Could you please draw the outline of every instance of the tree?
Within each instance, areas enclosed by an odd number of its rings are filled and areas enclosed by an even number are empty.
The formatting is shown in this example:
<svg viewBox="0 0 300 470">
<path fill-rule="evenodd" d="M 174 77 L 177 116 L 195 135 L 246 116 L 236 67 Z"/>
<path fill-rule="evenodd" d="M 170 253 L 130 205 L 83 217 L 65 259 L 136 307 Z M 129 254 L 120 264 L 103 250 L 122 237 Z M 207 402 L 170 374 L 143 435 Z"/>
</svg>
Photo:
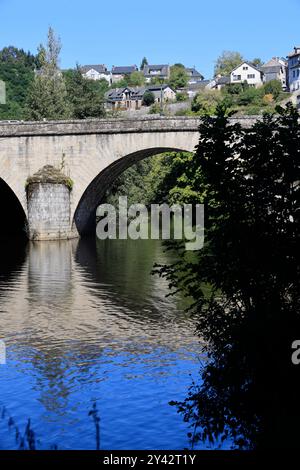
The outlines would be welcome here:
<svg viewBox="0 0 300 470">
<path fill-rule="evenodd" d="M 66 85 L 67 96 L 72 112 L 72 117 L 76 119 L 83 119 L 91 117 L 105 117 L 105 112 L 103 104 L 104 102 L 104 94 L 108 89 L 108 84 L 106 80 L 101 80 L 97 81 L 93 80 L 89 80 L 82 76 L 82 74 L 78 64 L 76 69 L 64 72 L 64 77 Z"/>
<path fill-rule="evenodd" d="M 47 46 L 44 48 L 40 48 L 39 59 L 41 66 L 39 72 L 35 77 L 29 91 L 27 106 L 27 114 L 28 118 L 33 120 L 52 119 L 65 119 L 70 117 L 72 113 L 67 97 L 67 92 L 63 76 L 59 69 L 59 56 L 61 49 L 61 41 L 56 36 L 51 26 L 48 31 L 48 35 Z"/>
<path fill-rule="evenodd" d="M 191 108 L 192 111 L 200 115 L 211 114 L 209 115 L 214 115 L 217 107 L 221 100 L 221 95 L 219 91 L 213 90 L 202 90 L 201 92 L 197 93 L 197 95 L 193 98 Z"/>
<path fill-rule="evenodd" d="M 259 58 L 254 58 L 251 62 L 255 67 L 259 68 L 263 65 L 263 61 Z"/>
<path fill-rule="evenodd" d="M 238 66 L 243 62 L 244 62 L 244 58 L 242 56 L 239 52 L 231 51 L 224 51 L 219 57 L 216 62 L 215 66 L 214 75 L 216 76 L 220 75 L 222 76 L 226 76 L 230 74 L 234 68 Z"/>
<path fill-rule="evenodd" d="M 272 94 L 275 100 L 279 97 L 282 92 L 282 83 L 278 80 L 272 80 L 264 84 L 264 90 L 265 94 Z"/>
<path fill-rule="evenodd" d="M 151 106 L 155 101 L 155 97 L 153 93 L 151 91 L 147 90 L 144 94 L 143 98 L 142 103 L 144 106 Z"/>
<path fill-rule="evenodd" d="M 6 85 L 6 104 L 0 105 L 0 119 L 25 119 L 25 105 L 26 99 L 30 85 L 34 78 L 35 58 L 33 55 L 28 52 L 26 53 L 23 49 L 19 49 L 11 46 L 3 48 L 0 52 L 0 80 L 4 81 Z"/>
<path fill-rule="evenodd" d="M 128 80 L 128 85 L 131 86 L 141 86 L 145 84 L 145 78 L 142 72 L 138 71 L 135 71 L 131 73 Z"/>
<path fill-rule="evenodd" d="M 170 72 L 169 85 L 175 90 L 186 87 L 188 83 L 189 78 L 185 68 L 182 64 L 175 64 L 170 68 Z"/>
<path fill-rule="evenodd" d="M 175 242 L 170 244 L 177 252 L 178 260 L 173 265 L 160 267 L 159 272 L 168 279 L 170 286 L 192 300 L 191 310 L 198 320 L 198 328 L 208 360 L 203 364 L 200 384 L 193 383 L 184 402 L 173 403 L 191 426 L 190 440 L 218 445 L 226 439 L 238 449 L 253 449 L 298 448 L 298 427 L 300 412 L 298 404 L 300 380 L 299 371 L 291 362 L 291 346 L 300 327 L 299 251 L 296 247 L 299 241 L 300 173 L 300 129 L 298 112 L 289 104 L 286 109 L 277 108 L 278 116 L 266 115 L 250 129 L 243 130 L 239 124 L 230 124 L 226 115 L 226 107 L 219 105 L 216 117 L 204 116 L 200 125 L 200 139 L 194 158 L 186 159 L 184 172 L 192 176 L 189 180 L 192 203 L 197 193 L 205 205 L 206 215 L 204 248 L 192 256 Z M 176 178 L 180 182 L 180 170 Z"/>
<path fill-rule="evenodd" d="M 140 67 L 141 72 L 147 64 L 148 66 L 148 61 L 146 57 L 143 57 Z"/>
</svg>

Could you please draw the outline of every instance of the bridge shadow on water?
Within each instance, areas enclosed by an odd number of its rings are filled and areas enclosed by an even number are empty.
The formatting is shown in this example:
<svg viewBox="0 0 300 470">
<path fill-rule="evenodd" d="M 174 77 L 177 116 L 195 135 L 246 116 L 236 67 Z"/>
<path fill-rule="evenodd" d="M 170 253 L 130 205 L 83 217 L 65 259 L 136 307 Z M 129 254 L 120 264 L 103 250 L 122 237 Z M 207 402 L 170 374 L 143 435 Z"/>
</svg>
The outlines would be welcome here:
<svg viewBox="0 0 300 470">
<path fill-rule="evenodd" d="M 4 180 L 0 178 L 0 211 L 1 215 L 0 230 L 0 240 L 22 239 L 26 239 L 26 216 L 24 211 L 18 199 L 14 193 Z"/>
</svg>

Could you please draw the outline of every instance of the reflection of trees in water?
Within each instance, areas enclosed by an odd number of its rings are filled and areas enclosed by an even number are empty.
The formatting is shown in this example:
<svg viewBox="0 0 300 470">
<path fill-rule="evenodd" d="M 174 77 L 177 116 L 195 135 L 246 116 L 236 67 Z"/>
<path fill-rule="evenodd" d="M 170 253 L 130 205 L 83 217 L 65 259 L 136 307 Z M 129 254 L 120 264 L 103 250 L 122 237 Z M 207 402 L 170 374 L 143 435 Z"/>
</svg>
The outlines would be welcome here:
<svg viewBox="0 0 300 470">
<path fill-rule="evenodd" d="M 164 252 L 160 242 L 153 240 L 107 240 L 103 241 L 92 239 L 80 239 L 75 260 L 84 269 L 84 273 L 100 288 L 93 291 L 93 295 L 98 295 L 105 289 L 112 297 L 115 304 L 128 309 L 128 314 L 135 320 L 139 318 L 149 322 L 167 322 L 176 315 L 177 320 L 188 321 L 188 317 L 179 306 L 177 299 L 167 299 L 165 295 L 169 294 L 167 283 L 158 277 L 150 276 L 155 262 L 170 262 L 172 257 Z"/>
<path fill-rule="evenodd" d="M 3 294 L 2 309 L 4 313 L 1 324 L 1 334 L 7 338 L 7 344 L 17 361 L 33 365 L 31 373 L 41 394 L 40 400 L 48 411 L 62 416 L 68 409 L 72 392 L 81 382 L 94 384 L 95 374 L 98 382 L 102 380 L 95 368 L 107 361 L 112 361 L 117 354 L 129 353 L 125 361 L 143 361 L 143 355 L 152 354 L 158 347 L 162 350 L 177 351 L 180 340 L 182 348 L 194 342 L 191 336 L 193 325 L 177 308 L 174 300 L 164 301 L 164 295 L 167 290 L 158 279 L 154 280 L 150 275 L 154 259 L 161 256 L 157 242 L 150 241 L 150 245 L 136 242 L 129 246 L 127 242 L 114 245 L 97 246 L 96 240 L 30 243 L 18 251 L 14 245 L 4 250 L 8 263 L 1 265 L 3 284 L 0 279 L 0 290 Z M 157 361 L 164 367 L 164 354 L 158 354 L 147 361 Z M 14 281 L 9 293 L 5 290 L 9 276 Z M 183 330 L 183 324 L 190 327 Z M 169 328 L 172 321 L 172 334 Z"/>
<path fill-rule="evenodd" d="M 217 118 L 205 117 L 200 127 L 200 143 L 195 157 L 191 162 L 191 174 L 196 174 L 201 169 L 207 204 L 206 217 L 206 245 L 193 262 L 184 251 L 179 265 L 162 267 L 162 273 L 186 294 L 193 296 L 199 327 L 199 334 L 207 341 L 208 363 L 201 372 L 202 385 L 194 384 L 184 402 L 177 404 L 179 410 L 194 429 L 190 439 L 216 444 L 218 439 L 229 440 L 237 448 L 275 449 L 282 448 L 299 448 L 299 435 L 300 409 L 299 404 L 300 368 L 293 365 L 291 360 L 293 340 L 298 339 L 300 328 L 299 243 L 300 170 L 299 166 L 300 144 L 299 114 L 291 107 L 281 111 L 278 118 L 267 116 L 250 130 L 244 131 L 238 126 L 229 126 L 223 108 L 219 107 Z M 202 295 L 201 282 L 209 282 L 214 288 L 208 300 Z"/>
</svg>

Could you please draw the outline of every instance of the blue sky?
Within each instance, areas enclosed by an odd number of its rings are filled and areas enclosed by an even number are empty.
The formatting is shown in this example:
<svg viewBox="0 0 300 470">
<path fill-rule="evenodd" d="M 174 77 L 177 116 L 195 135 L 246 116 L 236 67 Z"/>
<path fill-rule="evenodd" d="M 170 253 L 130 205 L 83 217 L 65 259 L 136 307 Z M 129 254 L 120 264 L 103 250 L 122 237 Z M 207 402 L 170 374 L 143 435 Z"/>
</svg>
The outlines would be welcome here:
<svg viewBox="0 0 300 470">
<path fill-rule="evenodd" d="M 191 0 L 184 1 L 154 0 L 147 2 L 136 0 L 121 1 L 73 0 L 0 0 L 0 48 L 10 44 L 35 52 L 38 44 L 45 41 L 47 30 L 50 24 L 60 36 L 63 44 L 61 63 L 62 68 L 73 67 L 77 62 L 82 64 L 104 63 L 108 65 L 139 65 L 144 54 L 150 63 L 168 63 L 181 62 L 188 66 L 196 66 L 208 79 L 213 73 L 214 62 L 223 50 L 239 50 L 248 60 L 260 56 L 264 61 L 275 55 L 286 56 L 295 44 L 300 45 L 300 0 L 252 0 L 248 3 L 241 0 L 217 0 L 213 1 Z"/>
</svg>

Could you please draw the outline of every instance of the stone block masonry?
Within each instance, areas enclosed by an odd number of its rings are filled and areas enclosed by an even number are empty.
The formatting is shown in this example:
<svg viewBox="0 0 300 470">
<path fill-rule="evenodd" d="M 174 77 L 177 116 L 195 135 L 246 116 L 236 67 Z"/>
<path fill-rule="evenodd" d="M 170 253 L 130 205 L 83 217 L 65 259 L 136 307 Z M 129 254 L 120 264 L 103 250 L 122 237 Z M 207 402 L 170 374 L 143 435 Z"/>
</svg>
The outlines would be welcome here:
<svg viewBox="0 0 300 470">
<path fill-rule="evenodd" d="M 105 191 L 118 175 L 128 167 L 144 158 L 166 152 L 194 151 L 199 141 L 199 119 L 186 117 L 147 117 L 140 119 L 113 119 L 47 122 L 26 122 L 12 123 L 0 122 L 0 177 L 15 195 L 28 220 L 30 238 L 46 240 L 69 238 L 90 233 L 94 230 L 96 207 L 101 203 L 101 199 Z M 39 174 L 40 170 L 46 168 L 59 169 L 63 171 L 65 180 L 32 179 L 32 175 Z M 231 123 L 240 122 L 243 127 L 250 127 L 258 118 L 254 117 L 231 118 Z M 35 183 L 29 191 L 28 181 Z M 72 189 L 67 186 L 71 182 Z"/>
<path fill-rule="evenodd" d="M 32 240 L 52 240 L 73 238 L 78 235 L 71 230 L 70 215 L 70 191 L 67 185 L 54 183 L 30 183 L 27 189 L 28 199 L 28 215 L 29 237 Z"/>
</svg>

